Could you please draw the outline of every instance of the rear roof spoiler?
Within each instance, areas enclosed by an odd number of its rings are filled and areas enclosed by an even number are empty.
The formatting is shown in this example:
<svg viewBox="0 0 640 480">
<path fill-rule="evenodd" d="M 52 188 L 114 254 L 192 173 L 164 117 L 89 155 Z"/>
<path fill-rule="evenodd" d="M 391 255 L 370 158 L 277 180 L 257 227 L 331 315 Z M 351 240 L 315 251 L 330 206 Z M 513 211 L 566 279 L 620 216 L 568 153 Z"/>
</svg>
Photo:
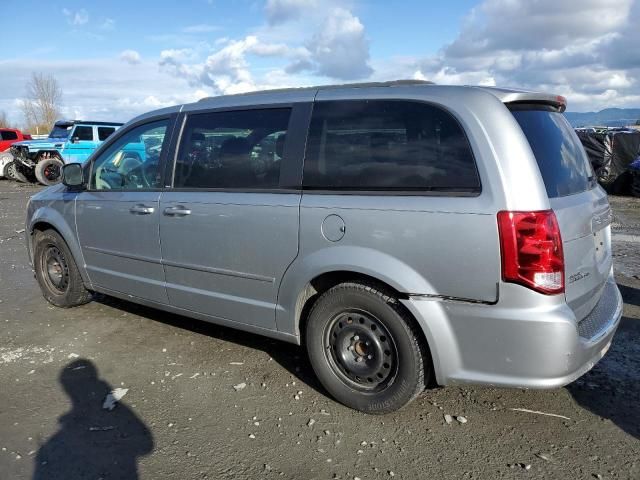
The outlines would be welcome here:
<svg viewBox="0 0 640 480">
<path fill-rule="evenodd" d="M 492 94 L 505 104 L 539 104 L 551 106 L 562 112 L 566 111 L 567 102 L 566 98 L 559 95 L 513 89 L 505 89 L 493 87 L 474 87 Z"/>
</svg>

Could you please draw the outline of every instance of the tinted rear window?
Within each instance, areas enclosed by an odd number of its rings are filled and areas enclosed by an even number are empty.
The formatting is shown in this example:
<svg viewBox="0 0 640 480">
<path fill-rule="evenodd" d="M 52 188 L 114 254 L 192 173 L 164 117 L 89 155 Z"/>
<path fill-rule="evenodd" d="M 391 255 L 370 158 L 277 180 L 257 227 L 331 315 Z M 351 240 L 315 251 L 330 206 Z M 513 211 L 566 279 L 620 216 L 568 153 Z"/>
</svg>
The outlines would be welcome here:
<svg viewBox="0 0 640 480">
<path fill-rule="evenodd" d="M 305 161 L 304 187 L 323 190 L 424 191 L 475 193 L 480 192 L 480 183 L 472 151 L 462 128 L 450 114 L 440 108 L 420 102 L 385 100 L 360 100 L 356 101 L 329 101 L 316 103 L 314 107 Z"/>
<path fill-rule="evenodd" d="M 581 193 L 591 188 L 594 184 L 594 178 L 592 169 L 583 147 L 573 129 L 562 114 L 548 109 L 519 108 L 511 110 L 528 140 L 536 159 L 547 191 L 548 197 L 553 198 Z"/>
<path fill-rule="evenodd" d="M 98 127 L 98 135 L 99 141 L 105 141 L 111 134 L 115 132 L 115 127 Z"/>
</svg>

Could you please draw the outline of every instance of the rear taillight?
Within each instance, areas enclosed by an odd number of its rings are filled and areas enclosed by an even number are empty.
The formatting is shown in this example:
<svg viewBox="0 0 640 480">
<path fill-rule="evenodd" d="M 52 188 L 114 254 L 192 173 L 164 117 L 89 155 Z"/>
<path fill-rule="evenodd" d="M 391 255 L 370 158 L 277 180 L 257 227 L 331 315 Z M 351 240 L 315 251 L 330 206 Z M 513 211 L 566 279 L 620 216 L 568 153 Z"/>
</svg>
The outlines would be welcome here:
<svg viewBox="0 0 640 480">
<path fill-rule="evenodd" d="M 554 294 L 563 293 L 565 288 L 564 279 L 564 261 L 561 234 L 555 214 L 551 209 L 544 211 L 521 212 L 501 211 L 497 215 L 500 239 L 502 266 L 502 277 L 505 282 L 517 283 L 544 294 Z"/>
</svg>

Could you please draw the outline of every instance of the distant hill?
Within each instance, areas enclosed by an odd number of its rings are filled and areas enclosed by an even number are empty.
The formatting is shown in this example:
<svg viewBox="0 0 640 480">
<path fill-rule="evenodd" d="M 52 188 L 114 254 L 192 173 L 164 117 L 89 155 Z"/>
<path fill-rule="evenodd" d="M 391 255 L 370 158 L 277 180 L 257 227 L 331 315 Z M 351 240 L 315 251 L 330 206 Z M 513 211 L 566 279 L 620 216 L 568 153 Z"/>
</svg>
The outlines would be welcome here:
<svg viewBox="0 0 640 480">
<path fill-rule="evenodd" d="M 574 127 L 589 126 L 612 126 L 610 127 L 633 125 L 640 119 L 640 108 L 622 109 L 624 108 L 609 108 L 596 112 L 565 112 L 565 116 Z"/>
</svg>

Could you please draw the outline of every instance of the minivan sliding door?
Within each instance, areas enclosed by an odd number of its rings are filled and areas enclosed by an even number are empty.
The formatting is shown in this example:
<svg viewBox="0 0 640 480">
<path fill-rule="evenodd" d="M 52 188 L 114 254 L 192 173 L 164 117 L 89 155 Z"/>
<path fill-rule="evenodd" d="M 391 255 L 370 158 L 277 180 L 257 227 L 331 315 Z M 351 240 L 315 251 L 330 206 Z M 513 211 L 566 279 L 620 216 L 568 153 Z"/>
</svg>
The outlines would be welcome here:
<svg viewBox="0 0 640 480">
<path fill-rule="evenodd" d="M 309 107 L 289 105 L 237 110 L 218 110 L 187 114 L 177 150 L 173 187 L 162 194 L 160 204 L 160 238 L 169 304 L 182 309 L 230 321 L 271 329 L 275 328 L 275 316 L 278 288 L 284 272 L 298 254 L 298 240 L 301 166 Z"/>
</svg>

